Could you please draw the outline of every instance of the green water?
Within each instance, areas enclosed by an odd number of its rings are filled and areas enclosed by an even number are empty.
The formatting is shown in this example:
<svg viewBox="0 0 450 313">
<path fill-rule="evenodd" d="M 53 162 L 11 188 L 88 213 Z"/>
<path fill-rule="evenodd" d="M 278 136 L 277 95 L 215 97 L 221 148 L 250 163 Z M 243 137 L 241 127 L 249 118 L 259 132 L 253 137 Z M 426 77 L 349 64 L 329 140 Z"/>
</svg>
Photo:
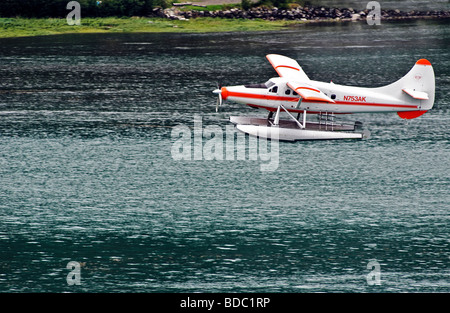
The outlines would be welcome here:
<svg viewBox="0 0 450 313">
<path fill-rule="evenodd" d="M 450 35 L 448 21 L 386 23 L 374 28 L 362 23 L 307 25 L 277 33 L 197 34 L 145 34 L 71 35 L 0 40 L 0 292 L 450 292 L 449 249 L 449 159 Z M 279 143 L 279 166 L 272 172 L 261 172 L 262 160 L 173 160 L 171 149 L 175 141 L 171 134 L 173 126 L 184 125 L 192 129 L 195 115 L 201 116 L 203 127 L 214 126 L 225 131 L 230 115 L 267 115 L 263 112 L 228 102 L 215 114 L 215 97 L 211 92 L 219 81 L 224 85 L 263 82 L 277 74 L 264 57 L 268 53 L 279 53 L 295 58 L 312 79 L 359 86 L 381 86 L 401 78 L 419 58 L 427 58 L 433 65 L 436 76 L 436 101 L 433 109 L 421 117 L 410 121 L 401 120 L 396 114 L 364 114 L 343 117 L 349 121 L 360 120 L 372 133 L 370 140 Z M 69 261 L 80 262 L 80 285 L 68 285 Z M 368 284 L 368 263 L 374 260 L 380 265 L 379 285 Z"/>
</svg>

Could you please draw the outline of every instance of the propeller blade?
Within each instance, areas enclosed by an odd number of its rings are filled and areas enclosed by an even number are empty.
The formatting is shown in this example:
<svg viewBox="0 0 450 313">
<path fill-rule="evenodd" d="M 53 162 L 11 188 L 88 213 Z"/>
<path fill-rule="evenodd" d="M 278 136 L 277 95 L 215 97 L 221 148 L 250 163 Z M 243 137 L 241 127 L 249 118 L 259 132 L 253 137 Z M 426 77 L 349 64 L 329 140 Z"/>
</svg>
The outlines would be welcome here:
<svg viewBox="0 0 450 313">
<path fill-rule="evenodd" d="M 217 101 L 216 106 L 216 112 L 218 112 L 219 106 L 222 106 L 222 97 L 220 93 L 219 92 Z"/>
<path fill-rule="evenodd" d="M 222 88 L 220 84 L 217 83 L 217 89 L 214 90 L 213 93 L 218 95 L 218 98 L 216 104 L 216 112 L 218 112 L 219 108 L 219 106 L 221 106 L 223 102 L 223 99 L 221 93 L 221 88 Z"/>
</svg>

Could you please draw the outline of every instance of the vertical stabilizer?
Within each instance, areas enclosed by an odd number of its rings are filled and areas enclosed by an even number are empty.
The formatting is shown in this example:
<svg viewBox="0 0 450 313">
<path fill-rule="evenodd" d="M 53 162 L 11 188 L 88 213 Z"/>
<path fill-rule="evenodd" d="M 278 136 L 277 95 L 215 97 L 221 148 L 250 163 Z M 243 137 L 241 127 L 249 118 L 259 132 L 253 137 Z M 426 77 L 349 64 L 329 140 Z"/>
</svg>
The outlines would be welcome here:
<svg viewBox="0 0 450 313">
<path fill-rule="evenodd" d="M 398 112 L 398 114 L 401 118 L 408 119 L 415 118 L 422 115 L 433 107 L 435 96 L 435 77 L 432 65 L 427 59 L 419 59 L 416 63 L 406 75 L 397 81 L 389 85 L 379 88 L 381 92 L 387 93 L 404 101 L 409 104 L 417 105 L 418 109 L 419 110 Z"/>
</svg>

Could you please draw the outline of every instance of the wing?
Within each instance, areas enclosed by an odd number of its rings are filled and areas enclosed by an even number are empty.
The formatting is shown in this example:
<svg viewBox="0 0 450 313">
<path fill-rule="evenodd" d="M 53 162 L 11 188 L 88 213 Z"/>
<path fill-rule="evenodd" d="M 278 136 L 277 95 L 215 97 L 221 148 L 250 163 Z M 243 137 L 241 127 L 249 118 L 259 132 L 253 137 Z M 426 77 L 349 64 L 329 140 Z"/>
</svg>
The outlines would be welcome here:
<svg viewBox="0 0 450 313">
<path fill-rule="evenodd" d="M 307 82 L 309 81 L 309 79 L 300 66 L 296 61 L 288 57 L 276 54 L 270 54 L 265 56 L 277 72 L 280 77 L 292 78 L 298 81 Z"/>
<path fill-rule="evenodd" d="M 287 85 L 301 96 L 305 100 L 322 102 L 335 103 L 335 102 L 318 89 L 308 84 L 310 80 L 296 61 L 290 58 L 280 55 L 274 54 L 270 54 L 266 56 L 269 61 L 280 76 L 288 79 Z"/>
<path fill-rule="evenodd" d="M 299 94 L 304 100 L 321 102 L 334 103 L 336 102 L 330 98 L 318 89 L 308 84 L 295 81 L 288 81 L 287 86 Z"/>
</svg>

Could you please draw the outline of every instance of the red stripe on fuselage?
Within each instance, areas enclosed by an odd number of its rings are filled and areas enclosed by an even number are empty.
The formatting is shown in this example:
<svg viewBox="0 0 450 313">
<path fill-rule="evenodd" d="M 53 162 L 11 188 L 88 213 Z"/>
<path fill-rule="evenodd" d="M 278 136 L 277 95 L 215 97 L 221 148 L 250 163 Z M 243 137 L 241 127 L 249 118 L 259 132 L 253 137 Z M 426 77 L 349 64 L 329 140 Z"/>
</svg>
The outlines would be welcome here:
<svg viewBox="0 0 450 313">
<path fill-rule="evenodd" d="M 228 91 L 228 97 L 248 98 L 253 99 L 261 99 L 277 101 L 285 101 L 296 102 L 300 99 L 296 97 L 275 96 L 269 95 L 254 94 L 248 93 L 236 92 Z M 354 105 L 365 106 L 387 107 L 400 108 L 412 108 L 417 109 L 418 107 L 414 105 L 400 105 L 396 104 L 374 103 L 351 102 L 347 101 L 335 101 L 335 104 L 342 105 L 349 105 L 356 106 Z M 303 98 L 302 103 L 317 103 L 317 101 L 310 101 Z"/>
<path fill-rule="evenodd" d="M 405 108 L 413 108 L 417 109 L 418 107 L 415 105 L 401 105 L 395 104 L 375 103 L 369 103 L 355 102 L 339 101 L 335 101 L 335 104 L 344 105 L 351 105 L 355 106 L 356 105 L 363 106 L 367 106 L 386 107 Z"/>
<path fill-rule="evenodd" d="M 229 91 L 228 96 L 229 97 L 247 98 L 256 99 L 274 100 L 276 101 L 298 101 L 299 99 L 300 98 L 290 97 L 278 96 L 270 95 L 252 94 L 248 93 L 236 92 L 230 92 Z"/>
</svg>

